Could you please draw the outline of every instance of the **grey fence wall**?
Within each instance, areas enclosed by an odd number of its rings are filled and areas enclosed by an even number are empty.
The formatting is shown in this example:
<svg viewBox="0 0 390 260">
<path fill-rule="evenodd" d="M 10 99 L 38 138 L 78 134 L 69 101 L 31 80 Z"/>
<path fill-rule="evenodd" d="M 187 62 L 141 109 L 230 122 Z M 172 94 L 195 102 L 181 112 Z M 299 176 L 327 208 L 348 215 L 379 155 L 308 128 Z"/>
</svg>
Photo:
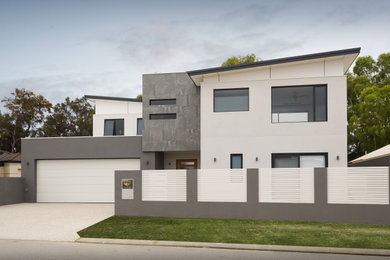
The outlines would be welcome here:
<svg viewBox="0 0 390 260">
<path fill-rule="evenodd" d="M 297 203 L 258 203 L 258 169 L 248 169 L 247 176 L 247 203 L 233 202 L 197 202 L 197 175 L 196 170 L 187 170 L 187 202 L 180 202 L 142 201 L 142 175 L 141 171 L 116 171 L 115 176 L 115 215 L 138 216 L 173 217 L 190 218 L 220 218 L 243 219 L 282 220 L 307 221 L 334 222 L 345 223 L 378 224 L 390 225 L 390 205 L 335 204 L 327 204 L 327 170 L 323 168 L 319 168 L 314 170 L 314 178 L 315 202 L 311 204 Z M 121 179 L 134 179 L 134 200 L 122 200 L 121 185 Z"/>
<path fill-rule="evenodd" d="M 36 185 L 37 173 L 36 165 L 38 160 L 46 160 L 87 159 L 131 159 L 140 158 L 141 162 L 141 169 L 159 169 L 163 167 L 163 153 L 156 153 L 152 152 L 146 153 L 142 152 L 142 136 L 116 136 L 112 137 L 87 137 L 29 138 L 22 139 L 22 175 L 25 179 L 26 184 L 25 195 L 26 202 L 36 202 L 37 196 L 37 189 Z"/>
<path fill-rule="evenodd" d="M 24 179 L 22 178 L 0 177 L 0 205 L 4 205 L 20 203 L 24 202 Z"/>
</svg>

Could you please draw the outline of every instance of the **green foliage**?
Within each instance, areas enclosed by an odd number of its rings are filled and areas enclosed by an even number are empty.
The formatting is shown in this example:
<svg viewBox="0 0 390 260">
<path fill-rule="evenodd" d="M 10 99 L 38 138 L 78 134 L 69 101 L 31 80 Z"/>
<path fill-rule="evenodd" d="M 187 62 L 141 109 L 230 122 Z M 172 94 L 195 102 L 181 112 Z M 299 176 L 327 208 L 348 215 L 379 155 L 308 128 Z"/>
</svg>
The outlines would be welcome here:
<svg viewBox="0 0 390 260">
<path fill-rule="evenodd" d="M 362 56 L 364 57 L 359 57 L 356 62 L 355 66 L 353 69 L 354 74 L 358 76 L 361 76 L 366 77 L 371 80 L 375 74 L 378 70 L 378 66 L 377 68 L 376 63 L 374 60 L 371 56 Z"/>
<path fill-rule="evenodd" d="M 26 137 L 35 136 L 36 134 L 37 126 L 43 122 L 45 118 L 45 114 L 50 111 L 52 104 L 41 95 L 36 95 L 32 92 L 24 89 L 16 89 L 11 93 L 11 97 L 6 98 L 1 101 L 5 103 L 4 107 L 8 109 L 8 113 L 2 115 L 2 122 L 4 131 L 0 133 L 0 139 L 6 138 L 5 145 L 0 148 L 13 152 L 20 151 L 21 138 Z"/>
<path fill-rule="evenodd" d="M 358 58 L 353 70 L 354 74 L 348 74 L 347 86 L 348 96 L 348 143 L 349 161 L 390 143 L 390 53 L 380 54 L 376 63 L 370 56 Z"/>
<path fill-rule="evenodd" d="M 233 56 L 229 58 L 224 62 L 220 65 L 223 66 L 230 66 L 234 65 L 251 63 L 256 62 L 261 60 L 260 58 L 256 57 L 256 55 L 252 53 L 245 56 Z"/>
<path fill-rule="evenodd" d="M 136 99 L 141 100 L 142 100 L 143 97 L 142 94 L 138 94 L 140 95 L 137 95 Z"/>
<path fill-rule="evenodd" d="M 94 109 L 85 97 L 81 98 L 77 98 L 74 100 L 70 100 L 68 96 L 63 103 L 56 104 L 53 109 L 53 113 L 47 116 L 46 121 L 40 129 L 39 134 L 41 136 L 57 137 L 56 136 L 92 136 L 92 118 L 94 113 Z"/>
<path fill-rule="evenodd" d="M 11 93 L 11 97 L 5 98 L 2 101 L 7 109 L 6 113 L 0 113 L 0 149 L 15 152 L 20 151 L 21 142 L 20 141 L 22 137 L 45 136 L 51 137 L 62 136 L 92 136 L 92 118 L 94 113 L 94 109 L 85 97 L 72 100 L 66 97 L 65 102 L 57 104 L 53 107 L 52 104 L 41 95 L 36 95 L 32 92 L 24 89 L 16 89 Z"/>
</svg>

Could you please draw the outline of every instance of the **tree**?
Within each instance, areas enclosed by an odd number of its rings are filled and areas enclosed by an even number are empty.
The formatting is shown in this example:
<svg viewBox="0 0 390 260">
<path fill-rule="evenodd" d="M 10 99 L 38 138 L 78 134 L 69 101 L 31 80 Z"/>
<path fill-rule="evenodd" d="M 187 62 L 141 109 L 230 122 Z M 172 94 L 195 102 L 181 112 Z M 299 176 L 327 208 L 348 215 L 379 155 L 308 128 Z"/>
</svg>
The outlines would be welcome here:
<svg viewBox="0 0 390 260">
<path fill-rule="evenodd" d="M 54 106 L 53 111 L 50 115 L 48 115 L 45 122 L 39 131 L 39 135 L 42 136 L 54 137 L 59 136 L 92 136 L 92 120 L 94 112 L 94 108 L 92 106 L 85 97 L 81 98 L 77 98 L 74 100 L 70 100 L 68 96 L 63 103 L 59 103 Z"/>
<path fill-rule="evenodd" d="M 223 66 L 230 66 L 234 65 L 251 63 L 256 62 L 261 60 L 260 58 L 256 57 L 256 55 L 252 53 L 245 56 L 233 56 L 229 58 L 224 62 L 220 65 Z"/>
<path fill-rule="evenodd" d="M 12 122 L 12 118 L 11 117 L 8 113 L 4 114 L 3 115 L 0 111 L 0 150 L 3 150 L 12 151 L 11 144 L 11 135 L 10 137 L 11 132 L 13 132 L 12 128 L 13 128 Z M 22 129 L 19 129 L 19 132 L 22 132 Z"/>
<path fill-rule="evenodd" d="M 142 100 L 143 97 L 142 94 L 138 94 L 140 95 L 137 95 L 136 99 L 141 100 Z"/>
<path fill-rule="evenodd" d="M 20 89 L 16 88 L 14 92 L 11 93 L 11 97 L 6 98 L 1 101 L 5 103 L 4 107 L 9 111 L 2 117 L 3 124 L 6 126 L 2 135 L 3 136 L 8 139 L 9 145 L 8 149 L 4 149 L 11 152 L 20 151 L 20 138 L 35 136 L 37 128 L 40 124 L 42 124 L 45 118 L 45 113 L 50 112 L 52 104 L 41 95 L 36 95 L 32 92 L 24 89 Z"/>
<path fill-rule="evenodd" d="M 353 147 L 361 152 L 367 152 L 375 150 L 386 145 L 390 142 L 390 85 L 385 86 L 380 88 L 375 86 L 368 87 L 361 92 L 360 101 L 356 106 L 356 112 L 349 118 L 349 126 L 350 134 L 359 142 Z"/>
<path fill-rule="evenodd" d="M 390 53 L 380 54 L 376 62 L 372 57 L 368 56 L 358 58 L 353 69 L 353 74 L 347 74 L 348 108 L 348 146 L 349 160 L 354 159 L 390 143 L 390 77 Z"/>
</svg>

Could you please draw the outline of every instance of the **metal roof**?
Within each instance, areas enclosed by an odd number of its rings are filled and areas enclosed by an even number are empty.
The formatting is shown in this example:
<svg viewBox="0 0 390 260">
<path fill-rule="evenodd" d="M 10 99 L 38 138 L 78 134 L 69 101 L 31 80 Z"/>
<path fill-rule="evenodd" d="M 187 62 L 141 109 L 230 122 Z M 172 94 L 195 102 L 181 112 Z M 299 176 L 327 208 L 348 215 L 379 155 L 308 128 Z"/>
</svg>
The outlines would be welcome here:
<svg viewBox="0 0 390 260">
<path fill-rule="evenodd" d="M 383 147 L 373 151 L 360 157 L 349 162 L 350 165 L 357 163 L 368 161 L 373 159 L 382 158 L 380 157 L 390 156 L 390 144 Z"/>
<path fill-rule="evenodd" d="M 285 63 L 301 61 L 313 59 L 316 59 L 336 56 L 360 53 L 361 47 L 357 48 L 353 48 L 333 51 L 317 53 L 297 56 L 267 60 L 260 61 L 251 63 L 243 64 L 228 66 L 215 67 L 211 68 L 197 70 L 187 71 L 188 75 L 191 76 L 206 74 L 218 72 L 228 71 L 256 67 L 266 66 Z"/>
<path fill-rule="evenodd" d="M 107 100 L 120 101 L 137 102 L 142 102 L 142 100 L 135 98 L 129 98 L 117 97 L 101 96 L 89 95 L 85 95 L 85 98 L 90 99 L 94 99 Z"/>
</svg>

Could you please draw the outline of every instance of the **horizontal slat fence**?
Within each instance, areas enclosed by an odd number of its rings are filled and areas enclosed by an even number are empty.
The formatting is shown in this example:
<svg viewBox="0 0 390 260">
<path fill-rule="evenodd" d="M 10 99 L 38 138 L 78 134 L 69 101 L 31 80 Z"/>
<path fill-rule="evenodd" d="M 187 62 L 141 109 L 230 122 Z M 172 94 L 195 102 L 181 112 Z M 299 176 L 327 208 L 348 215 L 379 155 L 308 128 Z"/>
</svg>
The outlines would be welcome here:
<svg viewBox="0 0 390 260">
<path fill-rule="evenodd" d="M 143 170 L 142 173 L 142 201 L 187 201 L 187 177 L 186 170 Z"/>
<path fill-rule="evenodd" d="M 328 168 L 328 203 L 333 204 L 389 204 L 389 171 L 388 167 L 350 167 L 348 168 Z"/>
<path fill-rule="evenodd" d="M 278 203 L 314 203 L 314 168 L 261 168 L 259 171 L 259 202 Z"/>
<path fill-rule="evenodd" d="M 197 174 L 198 180 L 197 182 L 198 186 L 198 202 L 247 202 L 247 173 L 246 169 L 199 169 Z"/>
</svg>

